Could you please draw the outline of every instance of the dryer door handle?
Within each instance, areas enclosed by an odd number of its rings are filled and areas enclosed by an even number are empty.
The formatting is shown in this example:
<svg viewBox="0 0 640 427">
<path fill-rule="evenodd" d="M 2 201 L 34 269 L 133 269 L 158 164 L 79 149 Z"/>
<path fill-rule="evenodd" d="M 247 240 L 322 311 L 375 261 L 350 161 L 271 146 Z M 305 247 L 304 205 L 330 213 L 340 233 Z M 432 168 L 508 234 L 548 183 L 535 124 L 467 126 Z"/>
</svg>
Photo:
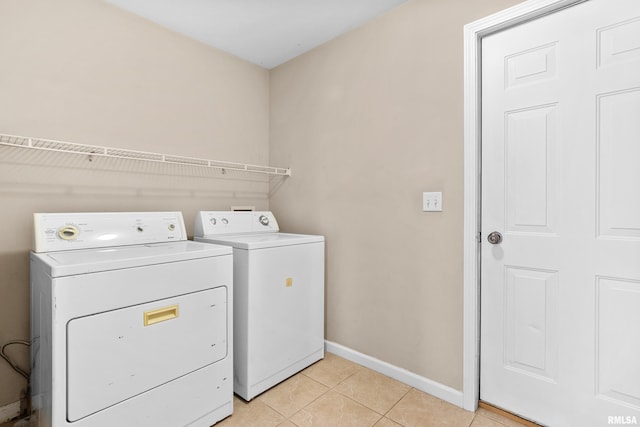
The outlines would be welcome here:
<svg viewBox="0 0 640 427">
<path fill-rule="evenodd" d="M 144 326 L 149 326 L 161 322 L 173 319 L 178 317 L 179 313 L 179 305 L 178 304 L 171 306 L 144 312 Z"/>
</svg>

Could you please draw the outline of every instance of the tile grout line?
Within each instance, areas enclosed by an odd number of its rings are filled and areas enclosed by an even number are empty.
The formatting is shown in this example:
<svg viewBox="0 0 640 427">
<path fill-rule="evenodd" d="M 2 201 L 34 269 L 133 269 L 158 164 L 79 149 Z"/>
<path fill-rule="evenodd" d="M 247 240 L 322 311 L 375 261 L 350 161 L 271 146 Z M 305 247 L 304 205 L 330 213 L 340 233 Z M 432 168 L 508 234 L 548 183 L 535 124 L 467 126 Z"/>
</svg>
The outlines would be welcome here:
<svg viewBox="0 0 640 427">
<path fill-rule="evenodd" d="M 372 425 L 372 426 L 378 423 L 384 416 L 384 415 L 353 399 L 343 394 L 336 390 L 335 390 L 338 386 L 346 381 L 353 376 L 358 372 L 354 372 L 349 375 L 337 383 L 333 387 L 325 386 L 329 388 L 322 394 L 315 399 L 307 405 L 296 412 L 296 414 L 310 405 L 321 397 L 325 395 L 330 391 L 333 391 L 341 396 L 345 397 L 353 402 L 362 406 L 382 416 Z M 311 379 L 320 384 L 322 384 L 302 372 L 299 373 L 306 376 Z M 287 419 L 294 424 L 290 419 Z"/>
<path fill-rule="evenodd" d="M 392 409 L 400 403 L 400 402 L 414 387 L 409 386 L 409 388 L 386 412 L 382 413 L 375 409 L 370 407 L 365 404 L 358 401 L 336 390 L 335 389 L 341 384 L 345 382 L 350 378 L 354 376 L 361 370 L 370 370 L 373 372 L 377 372 L 365 367 L 361 366 L 357 371 L 349 375 L 335 385 L 329 390 L 334 390 L 335 392 L 348 399 L 372 411 L 381 416 L 374 425 L 380 422 L 384 418 L 388 419 L 401 426 L 405 427 L 404 425 L 386 416 Z M 383 374 L 387 378 L 394 379 Z"/>
<path fill-rule="evenodd" d="M 348 399 L 354 403 L 372 411 L 380 416 L 372 426 L 378 423 L 384 418 L 386 418 L 385 415 L 370 407 L 336 390 L 335 390 L 338 386 L 346 381 L 350 378 L 354 376 L 357 372 L 352 373 L 331 387 L 321 383 L 301 371 L 299 374 L 303 375 L 311 380 L 328 388 L 328 389 L 316 398 L 303 407 L 290 417 L 288 417 L 285 419 L 295 424 L 290 418 L 294 416 L 321 398 L 321 397 L 326 395 L 329 391 L 333 391 L 343 397 Z M 392 407 L 396 405 L 406 394 L 406 392 Z M 363 367 L 364 370 L 369 368 Z"/>
<path fill-rule="evenodd" d="M 398 401 L 394 403 L 390 409 L 387 412 L 383 413 L 378 412 L 377 410 L 368 406 L 363 403 L 359 402 L 352 398 L 338 391 L 335 392 L 349 399 L 352 401 L 363 406 L 364 407 L 376 413 L 381 415 L 381 418 L 376 421 L 377 424 L 382 418 L 386 418 L 386 414 L 401 401 L 412 388 L 411 386 L 408 391 L 402 395 Z M 341 384 L 345 382 L 350 378 L 356 375 L 358 371 L 366 369 L 375 372 L 369 368 L 362 366 L 357 371 L 344 378 L 342 381 L 338 382 L 335 386 L 330 389 L 333 390 Z"/>
<path fill-rule="evenodd" d="M 295 413 L 288 417 L 284 417 L 287 418 L 285 419 L 296 425 L 298 425 L 291 420 L 292 416 L 293 417 L 301 411 L 303 410 L 315 402 L 323 396 L 333 389 L 326 385 L 321 383 L 305 374 L 303 369 L 303 371 L 301 371 L 297 374 L 295 375 L 302 375 L 318 384 L 323 385 L 321 386 L 327 387 L 327 390 L 326 390 L 318 396 L 301 408 L 295 412 Z"/>
<path fill-rule="evenodd" d="M 383 416 L 384 417 L 390 420 L 403 427 L 405 427 L 404 425 L 397 421 L 391 418 L 387 417 L 387 415 L 411 392 L 411 390 L 415 389 L 416 388 L 410 386 L 409 388 L 402 396 Z"/>
<path fill-rule="evenodd" d="M 287 416 L 272 406 L 267 402 L 263 400 L 262 402 L 287 420 L 295 424 L 291 419 L 293 417 L 301 411 L 303 410 L 325 395 L 339 385 L 342 381 L 332 387 L 322 383 L 304 373 L 305 369 L 295 374 L 291 378 L 300 375 L 304 376 L 317 384 L 327 388 L 327 389 L 300 409 L 299 409 L 291 415 Z M 354 374 L 350 374 L 348 378 Z M 276 388 L 279 384 L 273 387 Z"/>
<path fill-rule="evenodd" d="M 326 391 L 332 390 L 344 397 L 382 416 L 376 421 L 376 425 L 384 418 L 388 419 L 401 426 L 405 427 L 404 425 L 386 416 L 394 407 L 398 405 L 403 398 L 407 396 L 407 395 L 414 387 L 410 386 L 406 392 L 392 405 L 390 409 L 383 413 L 360 402 L 336 390 L 335 390 L 338 386 L 342 384 L 354 376 L 360 371 L 365 370 L 369 370 L 375 373 L 375 371 L 365 366 L 358 365 L 358 369 L 340 381 L 328 390 Z M 302 372 L 301 373 L 309 378 L 313 379 Z M 393 379 L 393 378 L 386 376 L 388 375 L 381 374 L 388 378 Z M 402 384 L 406 384 L 400 381 Z M 325 392 L 323 395 L 327 393 Z"/>
<path fill-rule="evenodd" d="M 331 389 L 328 389 L 321 394 L 310 402 L 301 408 L 297 410 L 289 416 L 286 415 L 276 408 L 271 405 L 265 400 L 261 400 L 261 402 L 273 410 L 280 415 L 286 420 L 290 420 L 290 418 L 294 416 L 299 412 L 314 402 L 320 397 L 327 393 Z M 298 372 L 298 373 L 290 377 L 286 380 L 272 387 L 273 390 L 275 388 L 284 382 L 297 376 L 298 375 L 304 375 L 302 372 Z M 327 387 L 326 385 L 322 384 L 315 380 L 305 375 L 309 380 L 310 380 L 325 387 Z M 265 391 L 266 394 L 271 389 Z"/>
</svg>

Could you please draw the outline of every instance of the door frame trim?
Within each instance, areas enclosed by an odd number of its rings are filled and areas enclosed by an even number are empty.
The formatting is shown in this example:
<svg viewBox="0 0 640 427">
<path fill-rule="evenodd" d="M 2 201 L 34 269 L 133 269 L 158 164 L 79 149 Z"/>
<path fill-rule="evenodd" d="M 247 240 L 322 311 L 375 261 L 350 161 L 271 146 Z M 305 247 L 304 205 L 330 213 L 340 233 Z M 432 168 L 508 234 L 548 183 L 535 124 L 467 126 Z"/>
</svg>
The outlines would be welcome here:
<svg viewBox="0 0 640 427">
<path fill-rule="evenodd" d="M 507 28 L 547 15 L 588 0 L 529 0 L 490 16 L 466 25 L 464 29 L 464 219 L 463 290 L 463 408 L 474 412 L 478 409 L 480 377 L 480 245 L 479 235 L 481 228 L 481 65 L 481 43 L 483 37 Z"/>
</svg>

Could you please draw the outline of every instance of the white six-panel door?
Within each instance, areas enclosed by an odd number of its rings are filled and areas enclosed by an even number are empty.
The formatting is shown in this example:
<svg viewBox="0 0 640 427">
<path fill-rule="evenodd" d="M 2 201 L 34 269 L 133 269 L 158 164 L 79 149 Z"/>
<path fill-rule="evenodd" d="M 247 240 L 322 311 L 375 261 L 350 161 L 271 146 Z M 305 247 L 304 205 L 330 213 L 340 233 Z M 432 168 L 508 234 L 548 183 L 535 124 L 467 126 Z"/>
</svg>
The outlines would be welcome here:
<svg viewBox="0 0 640 427">
<path fill-rule="evenodd" d="M 605 426 L 621 421 L 640 422 L 640 0 L 591 0 L 484 38 L 482 42 L 482 217 L 481 274 L 481 400 L 549 426 Z M 495 230 L 503 236 L 502 243 L 490 244 L 486 237 Z"/>
</svg>

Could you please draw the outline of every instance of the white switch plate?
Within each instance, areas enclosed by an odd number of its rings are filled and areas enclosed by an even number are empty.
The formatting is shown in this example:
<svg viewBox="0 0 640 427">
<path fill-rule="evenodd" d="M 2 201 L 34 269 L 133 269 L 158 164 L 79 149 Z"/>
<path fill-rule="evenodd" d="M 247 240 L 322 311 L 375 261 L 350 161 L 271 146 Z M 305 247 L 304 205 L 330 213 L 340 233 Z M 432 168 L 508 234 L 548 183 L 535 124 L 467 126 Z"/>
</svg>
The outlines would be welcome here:
<svg viewBox="0 0 640 427">
<path fill-rule="evenodd" d="M 442 211 L 442 192 L 423 192 L 423 211 L 427 212 L 428 211 Z"/>
</svg>

